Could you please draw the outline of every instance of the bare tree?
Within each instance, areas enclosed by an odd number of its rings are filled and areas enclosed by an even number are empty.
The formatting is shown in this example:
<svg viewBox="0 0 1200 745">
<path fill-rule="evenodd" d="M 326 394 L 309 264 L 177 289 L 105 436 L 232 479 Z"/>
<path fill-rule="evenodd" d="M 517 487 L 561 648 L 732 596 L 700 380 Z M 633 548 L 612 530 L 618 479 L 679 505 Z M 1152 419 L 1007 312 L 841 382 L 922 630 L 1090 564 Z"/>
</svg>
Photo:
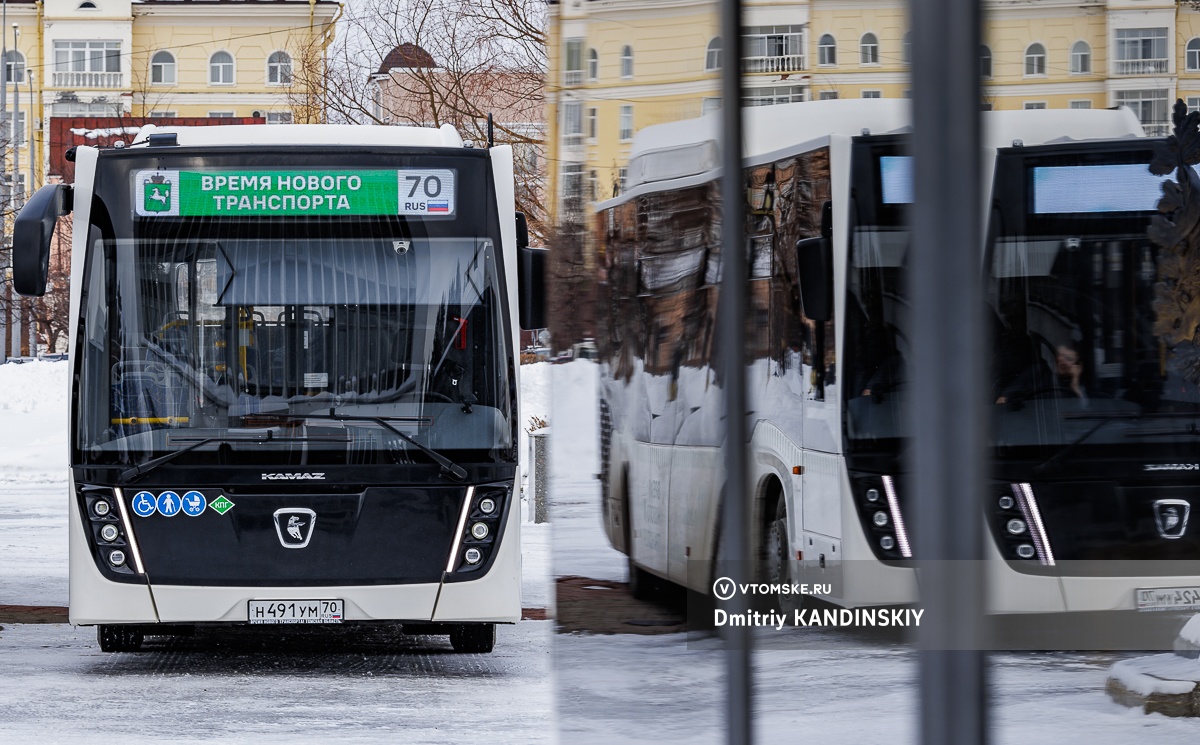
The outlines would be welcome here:
<svg viewBox="0 0 1200 745">
<path fill-rule="evenodd" d="M 70 216 L 58 219 L 52 241 L 46 294 L 39 298 L 31 299 L 30 305 L 32 316 L 37 325 L 38 338 L 48 353 L 57 353 L 60 340 L 65 343 L 68 336 L 70 317 L 71 248 L 73 229 Z"/>
<path fill-rule="evenodd" d="M 291 59 L 290 67 L 286 73 L 287 81 L 286 95 L 294 123 L 326 123 L 331 80 L 327 58 L 327 53 L 333 41 L 333 24 L 320 29 L 316 29 L 291 38 L 286 46 Z"/>
<path fill-rule="evenodd" d="M 594 335 L 595 276 L 585 257 L 589 244 L 582 206 L 583 201 L 580 189 L 568 189 L 559 219 L 554 227 L 550 241 L 553 248 L 548 254 L 546 307 L 552 348 L 558 352 L 569 350 L 574 344 Z"/>
<path fill-rule="evenodd" d="M 297 85 L 305 90 L 324 91 L 324 102 L 330 121 L 427 126 L 453 125 L 466 140 L 486 142 L 488 114 L 494 114 L 494 142 L 513 145 L 516 164 L 518 209 L 526 213 L 534 240 L 543 240 L 547 233 L 542 195 L 543 89 L 546 65 L 544 0 L 383 0 L 376 4 L 360 6 L 347 15 L 342 35 L 331 45 L 323 66 L 296 68 Z"/>
</svg>

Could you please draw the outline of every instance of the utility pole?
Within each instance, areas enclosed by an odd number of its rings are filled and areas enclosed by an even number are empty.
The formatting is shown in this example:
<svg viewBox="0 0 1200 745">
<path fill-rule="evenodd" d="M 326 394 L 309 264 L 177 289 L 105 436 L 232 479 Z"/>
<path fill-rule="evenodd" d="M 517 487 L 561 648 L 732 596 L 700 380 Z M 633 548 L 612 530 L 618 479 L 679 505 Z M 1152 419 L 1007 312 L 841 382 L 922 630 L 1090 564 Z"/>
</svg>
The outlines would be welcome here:
<svg viewBox="0 0 1200 745">
<path fill-rule="evenodd" d="M 12 207 L 12 194 L 8 180 L 6 148 L 8 140 L 7 80 L 8 74 L 7 34 L 4 30 L 7 26 L 7 0 L 0 0 L 0 58 L 4 65 L 4 81 L 3 95 L 0 95 L 0 132 L 4 132 L 4 138 L 0 145 L 0 203 L 3 207 L 0 218 L 0 270 L 3 274 L 4 284 L 4 307 L 0 317 L 0 362 L 6 361 L 9 342 L 9 327 L 12 316 L 14 294 L 11 287 L 11 281 L 9 276 L 11 264 L 11 244 L 7 229 L 7 220 L 3 213 Z"/>
<path fill-rule="evenodd" d="M 905 470 L 912 475 L 915 500 L 914 546 L 920 583 L 920 600 L 927 613 L 919 632 L 920 734 L 923 745 L 982 745 L 988 740 L 984 614 L 983 525 L 980 515 L 988 466 L 984 380 L 985 325 L 979 244 L 982 238 L 980 100 L 981 0 L 912 0 L 910 7 L 912 31 L 914 197 L 910 287 L 914 346 L 908 380 L 913 381 L 913 453 Z"/>
<path fill-rule="evenodd" d="M 745 195 L 743 186 L 741 72 L 741 0 L 722 0 L 719 5 L 723 58 L 721 69 L 721 192 L 722 276 L 718 309 L 718 322 L 724 380 L 726 431 L 724 458 L 726 473 L 722 515 L 722 535 L 719 545 L 725 576 L 738 584 L 752 580 L 751 498 L 749 488 L 745 381 L 746 255 L 744 239 Z M 751 628 L 731 625 L 725 629 L 726 681 L 726 742 L 730 745 L 751 745 L 753 740 L 752 719 L 753 668 Z"/>
<path fill-rule="evenodd" d="M 19 106 L 19 87 L 15 80 L 15 60 L 10 61 L 5 51 L 5 80 L 4 97 L 7 101 L 9 77 L 13 78 L 13 115 L 8 121 L 8 144 L 12 147 L 13 159 L 13 169 L 10 183 L 9 206 L 14 219 L 20 207 L 20 199 L 19 176 L 20 172 L 17 133 L 17 117 Z M 22 356 L 24 343 L 22 331 L 24 312 L 27 305 L 22 299 L 14 297 L 15 311 L 12 318 L 13 327 L 12 338 L 12 356 Z M 16 40 L 19 34 L 18 24 L 13 22 L 14 40 L 14 53 L 17 49 Z M 5 34 L 4 29 L 0 26 L 0 35 Z"/>
</svg>

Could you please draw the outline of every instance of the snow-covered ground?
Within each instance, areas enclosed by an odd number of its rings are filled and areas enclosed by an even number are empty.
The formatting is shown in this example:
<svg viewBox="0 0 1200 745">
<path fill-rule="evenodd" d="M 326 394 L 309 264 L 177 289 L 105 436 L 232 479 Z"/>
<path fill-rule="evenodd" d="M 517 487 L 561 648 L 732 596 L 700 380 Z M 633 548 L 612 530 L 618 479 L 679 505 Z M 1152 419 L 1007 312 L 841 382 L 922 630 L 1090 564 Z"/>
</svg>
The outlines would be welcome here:
<svg viewBox="0 0 1200 745">
<path fill-rule="evenodd" d="M 322 629 L 312 635 L 293 633 L 238 635 L 199 632 L 194 638 L 174 640 L 138 654 L 104 654 L 96 648 L 94 630 L 60 624 L 7 626 L 0 634 L 0 743 L 166 743 L 189 742 L 267 743 L 426 743 L 430 745 L 478 742 L 522 744 L 555 742 L 549 620 L 498 627 L 496 651 L 489 655 L 456 655 L 443 637 L 406 637 L 368 629 Z"/>
<path fill-rule="evenodd" d="M 554 526 L 552 562 L 555 576 L 578 576 L 625 582 L 627 573 L 625 557 L 612 549 L 604 535 L 601 521 L 598 438 L 598 401 L 596 394 L 599 366 L 591 362 L 579 360 L 564 364 L 550 366 L 552 398 L 551 474 L 549 493 L 551 522 Z"/>
</svg>

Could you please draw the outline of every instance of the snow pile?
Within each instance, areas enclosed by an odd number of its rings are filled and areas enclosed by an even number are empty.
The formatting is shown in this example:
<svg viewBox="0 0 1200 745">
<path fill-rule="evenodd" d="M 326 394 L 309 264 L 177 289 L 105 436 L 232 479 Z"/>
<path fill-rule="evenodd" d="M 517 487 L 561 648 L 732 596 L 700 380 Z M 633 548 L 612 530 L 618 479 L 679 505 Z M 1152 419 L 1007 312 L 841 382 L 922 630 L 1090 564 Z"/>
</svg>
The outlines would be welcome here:
<svg viewBox="0 0 1200 745">
<path fill-rule="evenodd" d="M 1200 648 L 1200 613 L 1192 617 L 1179 632 L 1179 638 L 1197 648 Z"/>
<path fill-rule="evenodd" d="M 555 432 L 551 441 L 551 470 L 554 478 L 574 476 L 584 480 L 592 479 L 599 470 L 599 436 L 597 391 L 599 367 L 596 363 L 586 360 L 576 360 L 569 363 L 553 366 L 552 379 L 553 394 L 551 423 Z"/>
<path fill-rule="evenodd" d="M 10 480 L 28 482 L 66 482 L 68 461 L 67 442 L 70 362 L 66 361 L 33 360 L 22 364 L 11 363 L 0 365 L 0 467 Z"/>
<path fill-rule="evenodd" d="M 552 366 L 553 406 L 553 434 L 551 440 L 550 518 L 553 526 L 553 569 L 556 576 L 579 576 L 622 582 L 626 581 L 626 558 L 610 545 L 603 528 L 600 483 L 596 476 L 599 471 L 599 411 L 598 407 L 599 365 L 586 360 L 577 360 L 567 364 Z"/>
<path fill-rule="evenodd" d="M 1170 654 L 1159 654 L 1119 661 L 1112 666 L 1110 673 L 1110 679 L 1117 681 L 1129 691 L 1144 696 L 1155 694 L 1185 694 L 1194 690 L 1200 682 L 1200 661 Z"/>
</svg>

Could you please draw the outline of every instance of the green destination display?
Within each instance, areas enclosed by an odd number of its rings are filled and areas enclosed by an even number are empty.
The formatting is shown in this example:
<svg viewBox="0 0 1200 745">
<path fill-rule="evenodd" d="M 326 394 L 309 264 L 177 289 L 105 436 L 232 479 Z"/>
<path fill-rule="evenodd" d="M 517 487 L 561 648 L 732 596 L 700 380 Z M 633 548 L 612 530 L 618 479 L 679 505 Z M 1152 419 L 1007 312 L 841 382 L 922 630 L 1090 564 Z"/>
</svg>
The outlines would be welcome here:
<svg viewBox="0 0 1200 745">
<path fill-rule="evenodd" d="M 211 170 L 186 171 L 163 169 L 138 171 L 134 175 L 134 203 L 137 216 L 149 218 L 179 216 L 190 217 L 293 216 L 367 216 L 390 215 L 453 216 L 456 211 L 456 173 L 450 169 L 347 170 L 263 170 L 255 171 Z"/>
</svg>

